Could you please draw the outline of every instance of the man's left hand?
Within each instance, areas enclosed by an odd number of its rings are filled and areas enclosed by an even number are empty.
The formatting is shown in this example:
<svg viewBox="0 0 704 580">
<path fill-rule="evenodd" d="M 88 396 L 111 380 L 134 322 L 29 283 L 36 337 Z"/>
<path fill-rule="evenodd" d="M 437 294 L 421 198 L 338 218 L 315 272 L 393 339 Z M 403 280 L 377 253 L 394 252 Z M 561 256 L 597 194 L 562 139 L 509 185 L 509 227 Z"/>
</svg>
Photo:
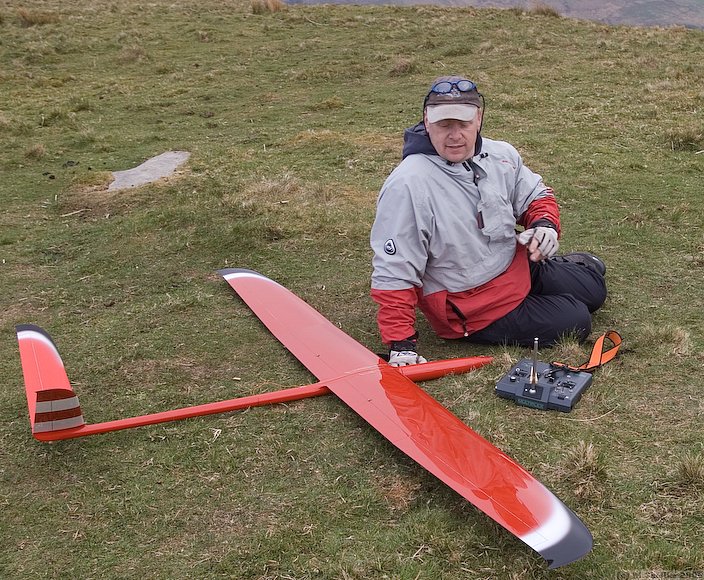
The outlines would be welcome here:
<svg viewBox="0 0 704 580">
<path fill-rule="evenodd" d="M 517 236 L 517 240 L 521 245 L 526 245 L 530 261 L 537 262 L 549 258 L 556 254 L 559 247 L 558 236 L 556 229 L 541 226 L 539 227 L 526 229 Z"/>
<path fill-rule="evenodd" d="M 391 342 L 388 363 L 395 367 L 419 364 L 427 362 L 425 358 L 417 354 L 417 341 L 415 336 L 408 339 L 400 341 L 395 341 Z"/>
</svg>

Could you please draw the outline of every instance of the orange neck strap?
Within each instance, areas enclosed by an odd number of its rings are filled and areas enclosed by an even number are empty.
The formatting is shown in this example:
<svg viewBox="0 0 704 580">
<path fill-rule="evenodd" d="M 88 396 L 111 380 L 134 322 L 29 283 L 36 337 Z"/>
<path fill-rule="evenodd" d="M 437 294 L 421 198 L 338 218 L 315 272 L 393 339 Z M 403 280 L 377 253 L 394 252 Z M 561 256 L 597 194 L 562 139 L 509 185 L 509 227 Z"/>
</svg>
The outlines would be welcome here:
<svg viewBox="0 0 704 580">
<path fill-rule="evenodd" d="M 602 335 L 596 340 L 588 361 L 579 366 L 574 367 L 563 363 L 556 362 L 552 362 L 551 365 L 556 367 L 563 368 L 576 372 L 581 371 L 590 373 L 615 358 L 618 352 L 622 342 L 622 338 L 619 333 L 614 330 L 610 330 Z M 614 345 L 605 350 L 604 346 L 605 340 L 609 340 Z"/>
</svg>

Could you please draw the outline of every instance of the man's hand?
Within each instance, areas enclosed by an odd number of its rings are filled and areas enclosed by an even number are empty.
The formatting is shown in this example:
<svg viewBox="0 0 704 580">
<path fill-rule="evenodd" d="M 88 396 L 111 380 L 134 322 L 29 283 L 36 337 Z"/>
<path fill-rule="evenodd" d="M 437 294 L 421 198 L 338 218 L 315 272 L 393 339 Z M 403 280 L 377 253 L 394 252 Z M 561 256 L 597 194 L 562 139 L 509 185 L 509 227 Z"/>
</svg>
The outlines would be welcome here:
<svg viewBox="0 0 704 580">
<path fill-rule="evenodd" d="M 392 342 L 390 346 L 389 359 L 389 364 L 396 367 L 412 365 L 428 362 L 425 358 L 417 354 L 416 349 L 416 342 L 415 338 L 405 340 Z"/>
<path fill-rule="evenodd" d="M 521 245 L 526 245 L 530 261 L 537 262 L 549 258 L 556 254 L 559 246 L 557 231 L 553 228 L 540 226 L 542 227 L 530 228 L 517 235 L 517 240 Z"/>
<path fill-rule="evenodd" d="M 417 354 L 417 352 L 408 350 L 400 351 L 391 350 L 389 354 L 389 365 L 396 367 L 412 365 L 428 362 L 425 358 Z"/>
</svg>

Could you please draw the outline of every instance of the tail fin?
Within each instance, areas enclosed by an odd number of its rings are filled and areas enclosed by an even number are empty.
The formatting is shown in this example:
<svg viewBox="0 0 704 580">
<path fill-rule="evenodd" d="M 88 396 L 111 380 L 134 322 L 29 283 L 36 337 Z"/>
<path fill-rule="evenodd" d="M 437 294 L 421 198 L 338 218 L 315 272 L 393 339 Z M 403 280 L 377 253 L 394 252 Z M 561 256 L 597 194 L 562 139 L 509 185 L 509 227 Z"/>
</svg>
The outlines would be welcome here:
<svg viewBox="0 0 704 580">
<path fill-rule="evenodd" d="M 60 355 L 49 334 L 38 326 L 30 325 L 17 325 L 16 329 L 27 399 L 31 427 L 33 433 L 37 433 L 81 427 L 85 424 L 78 399 L 70 384 Z"/>
</svg>

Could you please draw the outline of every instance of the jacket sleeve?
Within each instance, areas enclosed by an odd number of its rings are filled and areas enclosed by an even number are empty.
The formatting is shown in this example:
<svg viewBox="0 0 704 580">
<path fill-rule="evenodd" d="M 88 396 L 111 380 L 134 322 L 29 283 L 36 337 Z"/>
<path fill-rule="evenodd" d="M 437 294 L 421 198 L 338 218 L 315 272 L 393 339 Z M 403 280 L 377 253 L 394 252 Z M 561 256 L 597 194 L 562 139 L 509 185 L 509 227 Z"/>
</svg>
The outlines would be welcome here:
<svg viewBox="0 0 704 580">
<path fill-rule="evenodd" d="M 421 286 L 428 259 L 429 246 L 433 225 L 433 215 L 422 186 L 418 185 L 418 179 L 413 180 L 414 174 L 406 175 L 397 169 L 387 180 L 382 188 L 378 198 L 376 216 L 370 233 L 370 243 L 374 254 L 372 260 L 372 288 L 383 290 L 399 290 Z M 406 161 L 404 167 L 409 165 L 411 161 Z"/>
<path fill-rule="evenodd" d="M 433 225 L 433 216 L 422 187 L 412 172 L 410 177 L 398 169 L 389 176 L 381 190 L 377 204 L 376 216 L 370 235 L 370 242 L 374 255 L 372 261 L 371 296 L 379 306 L 377 320 L 382 340 L 385 344 L 408 339 L 415 334 L 417 292 L 421 287 L 428 259 L 428 247 Z M 406 168 L 413 160 L 405 160 Z"/>
<path fill-rule="evenodd" d="M 389 346 L 391 342 L 406 340 L 416 335 L 415 325 L 416 315 L 417 294 L 414 287 L 402 290 L 384 290 L 372 289 L 371 296 L 378 305 L 377 321 L 383 343 Z"/>
<path fill-rule="evenodd" d="M 547 195 L 539 197 L 532 201 L 525 212 L 517 222 L 527 228 L 540 226 L 551 225 L 557 230 L 559 236 L 561 232 L 560 215 L 558 204 L 551 188 L 546 188 Z"/>
<path fill-rule="evenodd" d="M 541 176 L 535 173 L 523 164 L 521 156 L 511 145 L 510 149 L 515 155 L 516 178 L 514 193 L 514 203 L 518 213 L 517 223 L 527 228 L 543 225 L 552 225 L 557 231 L 559 236 L 561 230 L 559 208 L 553 190 L 544 183 Z"/>
</svg>

